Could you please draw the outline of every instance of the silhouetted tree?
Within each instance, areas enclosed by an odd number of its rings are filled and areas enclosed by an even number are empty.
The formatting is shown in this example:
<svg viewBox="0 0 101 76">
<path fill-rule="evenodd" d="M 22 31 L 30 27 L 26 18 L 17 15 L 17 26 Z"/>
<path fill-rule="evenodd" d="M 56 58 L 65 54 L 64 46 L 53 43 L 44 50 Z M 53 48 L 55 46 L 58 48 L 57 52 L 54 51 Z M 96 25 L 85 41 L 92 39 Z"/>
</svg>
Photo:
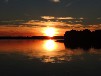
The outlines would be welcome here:
<svg viewBox="0 0 101 76">
<path fill-rule="evenodd" d="M 72 31 L 66 31 L 64 35 L 64 42 L 66 47 L 76 48 L 79 47 L 86 49 L 88 49 L 92 47 L 97 48 L 101 48 L 101 44 L 100 46 L 101 42 L 101 30 L 96 30 L 92 32 L 90 30 L 86 29 L 82 31 L 70 30 Z"/>
</svg>

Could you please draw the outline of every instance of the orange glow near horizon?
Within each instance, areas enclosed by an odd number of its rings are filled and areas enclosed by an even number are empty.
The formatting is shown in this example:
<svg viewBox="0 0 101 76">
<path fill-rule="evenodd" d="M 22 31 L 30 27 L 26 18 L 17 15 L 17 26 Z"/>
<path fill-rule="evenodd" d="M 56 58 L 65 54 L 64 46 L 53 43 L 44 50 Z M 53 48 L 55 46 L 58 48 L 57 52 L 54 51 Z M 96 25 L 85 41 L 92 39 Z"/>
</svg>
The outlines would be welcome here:
<svg viewBox="0 0 101 76">
<path fill-rule="evenodd" d="M 51 37 L 53 37 L 56 33 L 56 29 L 54 28 L 46 28 L 44 31 L 45 35 Z"/>
</svg>

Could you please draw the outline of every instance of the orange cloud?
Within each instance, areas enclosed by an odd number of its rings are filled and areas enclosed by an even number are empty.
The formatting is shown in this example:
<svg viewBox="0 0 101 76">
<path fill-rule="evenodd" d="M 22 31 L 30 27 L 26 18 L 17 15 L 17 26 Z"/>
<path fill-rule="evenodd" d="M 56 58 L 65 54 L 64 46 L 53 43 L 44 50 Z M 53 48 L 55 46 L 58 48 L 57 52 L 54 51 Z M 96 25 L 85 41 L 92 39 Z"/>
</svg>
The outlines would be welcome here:
<svg viewBox="0 0 101 76">
<path fill-rule="evenodd" d="M 55 17 L 53 16 L 41 16 L 41 18 L 49 20 L 47 19 L 55 19 Z"/>
<path fill-rule="evenodd" d="M 61 20 L 66 19 L 76 19 L 72 17 L 58 17 L 57 19 Z"/>
</svg>

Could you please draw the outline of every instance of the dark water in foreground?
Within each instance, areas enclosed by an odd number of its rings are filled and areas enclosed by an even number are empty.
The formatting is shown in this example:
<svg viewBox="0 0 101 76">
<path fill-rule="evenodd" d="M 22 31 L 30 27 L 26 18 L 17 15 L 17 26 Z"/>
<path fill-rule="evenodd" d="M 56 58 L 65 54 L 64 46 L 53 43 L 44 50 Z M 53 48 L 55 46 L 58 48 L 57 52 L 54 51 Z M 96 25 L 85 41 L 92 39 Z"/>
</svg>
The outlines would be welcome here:
<svg viewBox="0 0 101 76">
<path fill-rule="evenodd" d="M 0 76 L 101 76 L 101 49 L 96 49 L 92 48 L 88 50 L 84 50 L 80 48 L 76 49 L 65 48 L 64 43 L 55 42 L 55 40 L 0 40 Z"/>
</svg>

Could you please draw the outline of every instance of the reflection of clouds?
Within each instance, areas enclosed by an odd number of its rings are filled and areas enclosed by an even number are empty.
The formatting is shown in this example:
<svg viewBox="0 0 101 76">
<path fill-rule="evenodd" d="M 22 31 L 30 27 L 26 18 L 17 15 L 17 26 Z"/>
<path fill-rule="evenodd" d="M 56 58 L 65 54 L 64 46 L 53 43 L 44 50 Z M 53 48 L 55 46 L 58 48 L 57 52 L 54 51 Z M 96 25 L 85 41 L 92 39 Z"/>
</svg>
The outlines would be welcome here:
<svg viewBox="0 0 101 76">
<path fill-rule="evenodd" d="M 52 51 L 58 54 L 54 55 L 48 55 L 48 54 L 40 57 L 42 57 L 41 60 L 42 58 L 42 62 L 46 62 L 47 64 L 47 62 L 54 63 L 61 63 L 74 61 L 83 60 L 88 60 L 86 58 L 92 59 L 90 58 L 92 58 L 91 55 L 93 56 L 96 55 L 97 57 L 96 58 L 99 62 L 100 58 L 101 52 L 100 53 L 101 49 L 97 50 L 99 49 L 95 49 L 91 48 L 90 50 L 86 51 L 83 50 L 83 49 L 77 48 L 79 49 L 68 49 L 57 51 L 58 52 Z M 87 56 L 90 56 L 88 57 L 84 56 L 88 54 L 92 54 Z"/>
<path fill-rule="evenodd" d="M 1 40 L 0 43 L 0 53 L 5 53 L 7 54 L 16 52 L 14 53 L 20 53 L 27 56 L 28 58 L 33 60 L 34 59 L 38 59 L 42 62 L 58 63 L 70 62 L 74 61 L 83 60 L 92 60 L 92 57 L 93 55 L 95 60 L 100 60 L 101 58 L 101 49 L 96 49 L 92 48 L 86 51 L 80 48 L 76 49 L 72 49 L 68 48 L 65 49 L 64 45 L 65 44 L 56 42 L 53 40 Z M 8 44 L 9 42 L 9 46 Z"/>
</svg>

